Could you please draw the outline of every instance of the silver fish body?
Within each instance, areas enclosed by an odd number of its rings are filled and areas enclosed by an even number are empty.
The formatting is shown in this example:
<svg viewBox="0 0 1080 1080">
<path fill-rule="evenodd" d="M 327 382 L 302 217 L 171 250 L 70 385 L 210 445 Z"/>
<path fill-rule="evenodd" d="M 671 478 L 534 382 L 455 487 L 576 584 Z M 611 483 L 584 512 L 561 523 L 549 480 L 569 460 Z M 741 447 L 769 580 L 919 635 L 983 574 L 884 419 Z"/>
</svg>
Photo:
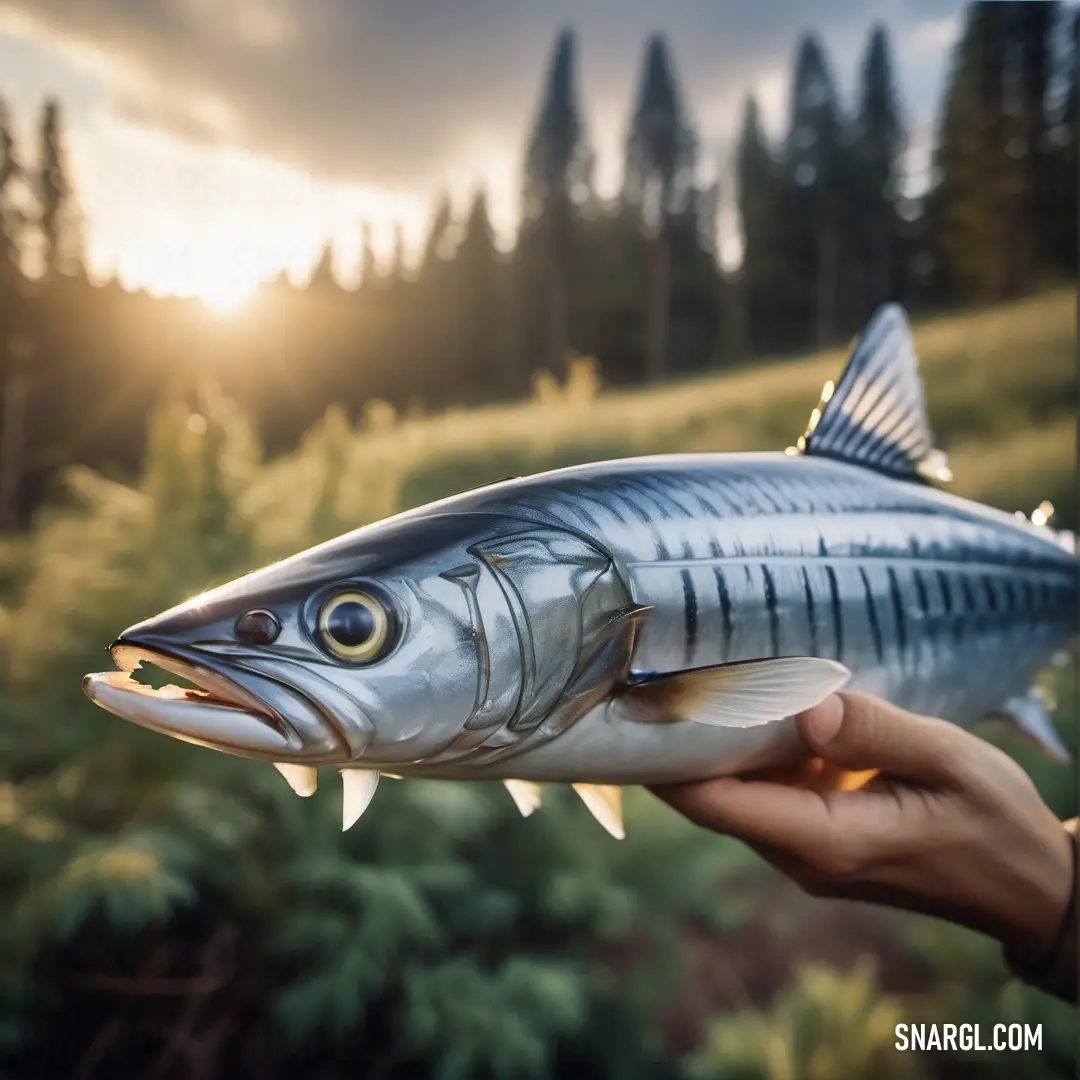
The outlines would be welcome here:
<svg viewBox="0 0 1080 1080">
<path fill-rule="evenodd" d="M 1076 634 L 1077 561 L 1047 530 L 960 498 L 834 461 L 767 454 L 665 456 L 585 466 L 504 484 L 455 500 L 461 512 L 490 514 L 543 528 L 570 529 L 609 554 L 629 604 L 651 608 L 634 642 L 630 675 L 646 676 L 778 656 L 814 656 L 837 660 L 853 672 L 849 687 L 882 696 L 908 709 L 968 725 L 1026 690 L 1041 667 Z M 487 765 L 484 754 L 422 769 L 426 775 L 479 775 L 631 783 L 694 778 L 754 765 L 786 747 L 790 729 L 631 725 L 612 718 L 606 702 L 579 719 L 559 739 L 519 738 Z M 534 630 L 520 612 L 516 628 L 527 652 Z M 541 582 L 537 592 L 558 590 Z"/>
<path fill-rule="evenodd" d="M 1062 533 L 946 493 L 921 481 L 947 475 L 929 434 L 910 334 L 900 309 L 886 307 L 867 328 L 837 386 L 829 384 L 800 444 L 787 453 L 668 455 L 586 465 L 491 485 L 378 522 L 225 585 L 125 631 L 111 649 L 120 671 L 87 676 L 85 690 L 98 704 L 138 723 L 192 742 L 277 764 L 302 795 L 314 789 L 314 765 L 346 769 L 346 825 L 366 806 L 379 775 L 574 782 L 593 811 L 605 821 L 604 786 L 698 779 L 788 760 L 801 751 L 791 717 L 843 684 L 964 725 L 1001 710 L 1053 748 L 1056 738 L 1038 704 L 1023 696 L 1041 667 L 1076 635 L 1079 562 Z M 150 691 L 128 677 L 143 660 L 173 670 L 202 689 Z M 510 787 L 524 813 L 532 812 L 534 795 Z"/>
</svg>

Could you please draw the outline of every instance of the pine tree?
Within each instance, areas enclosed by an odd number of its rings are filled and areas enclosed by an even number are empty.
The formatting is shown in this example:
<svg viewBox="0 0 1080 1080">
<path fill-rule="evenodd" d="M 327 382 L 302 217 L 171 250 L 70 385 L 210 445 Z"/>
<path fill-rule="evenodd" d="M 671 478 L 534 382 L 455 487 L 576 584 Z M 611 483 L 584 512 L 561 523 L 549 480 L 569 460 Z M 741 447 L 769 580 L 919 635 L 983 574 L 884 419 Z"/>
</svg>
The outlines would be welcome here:
<svg viewBox="0 0 1080 1080">
<path fill-rule="evenodd" d="M 578 106 L 574 65 L 575 41 L 573 30 L 564 30 L 558 37 L 546 81 L 545 90 L 526 155 L 522 223 L 522 237 L 538 262 L 544 311 L 542 365 L 558 377 L 563 376 L 569 340 L 570 267 L 576 204 L 584 197 L 591 159 Z"/>
<path fill-rule="evenodd" d="M 444 191 L 437 202 L 424 244 L 416 281 L 404 303 L 408 310 L 402 326 L 408 344 L 407 353 L 417 380 L 425 385 L 436 386 L 458 359 L 454 343 L 456 320 L 454 286 L 451 247 L 456 228 L 449 194 Z"/>
<path fill-rule="evenodd" d="M 361 289 L 368 289 L 378 284 L 378 273 L 372 243 L 372 231 L 370 223 L 362 222 L 360 226 L 360 264 L 359 269 Z"/>
<path fill-rule="evenodd" d="M 10 113 L 6 102 L 0 98 L 0 288 L 10 285 L 9 276 L 19 263 L 20 253 L 19 235 L 22 222 L 22 213 L 14 204 L 12 196 L 12 185 L 22 172 L 15 145 Z"/>
<path fill-rule="evenodd" d="M 1060 61 L 1061 80 L 1065 87 L 1059 111 L 1058 145 L 1051 161 L 1052 177 L 1052 191 L 1044 227 L 1048 247 L 1053 253 L 1056 268 L 1075 278 L 1080 248 L 1080 218 L 1077 195 L 1080 184 L 1080 58 L 1080 8 L 1065 14 L 1062 30 L 1063 44 Z"/>
<path fill-rule="evenodd" d="M 12 195 L 13 182 L 22 172 L 15 149 L 14 135 L 6 102 L 0 99 L 0 529 L 13 528 L 17 523 L 21 507 L 28 381 L 26 370 L 30 347 L 25 321 L 27 313 L 26 298 L 22 295 L 24 282 L 20 267 L 22 229 L 24 218 Z"/>
<path fill-rule="evenodd" d="M 1052 34 L 1058 21 L 1059 3 L 1045 1 L 1037 3 L 1013 3 L 1009 5 L 1008 42 L 1008 65 L 1005 72 L 1006 111 L 1010 120 L 1005 152 L 1015 168 L 1015 180 L 1012 217 L 1013 233 L 1010 248 L 1012 272 L 1009 291 L 1021 294 L 1030 291 L 1045 259 L 1040 240 L 1046 233 L 1047 224 L 1052 229 L 1058 227 L 1058 222 L 1045 220 L 1050 181 L 1048 134 L 1047 94 L 1052 64 Z"/>
<path fill-rule="evenodd" d="M 393 243 L 389 276 L 391 283 L 395 285 L 400 285 L 406 282 L 408 274 L 405 251 L 404 227 L 400 221 L 395 221 L 393 228 Z"/>
<path fill-rule="evenodd" d="M 75 253 L 71 250 L 75 246 L 73 190 L 68 176 L 63 140 L 63 125 L 59 102 L 51 98 L 45 104 L 42 115 L 40 161 L 37 180 L 37 193 L 40 215 L 39 221 L 43 242 L 43 262 L 46 275 L 51 276 L 63 269 Z"/>
<path fill-rule="evenodd" d="M 646 378 L 653 381 L 663 378 L 668 371 L 670 345 L 672 256 L 670 233 L 671 216 L 686 208 L 692 196 L 696 158 L 696 139 L 685 114 L 665 39 L 655 34 L 648 43 L 627 145 L 623 195 L 628 204 L 637 210 L 650 233 L 649 280 L 646 322 Z"/>
<path fill-rule="evenodd" d="M 488 212 L 486 191 L 481 188 L 475 193 L 466 222 L 464 237 L 455 255 L 453 269 L 458 301 L 456 306 L 458 319 L 457 354 L 453 369 L 456 384 L 467 387 L 472 397 L 479 399 L 496 396 L 506 377 L 498 365 L 502 335 L 499 314 L 503 306 L 497 303 L 498 256 Z"/>
<path fill-rule="evenodd" d="M 436 205 L 422 253 L 420 265 L 421 278 L 431 273 L 447 255 L 445 248 L 446 242 L 453 225 L 453 217 L 449 192 L 443 191 Z"/>
<path fill-rule="evenodd" d="M 757 101 L 751 97 L 746 100 L 736 156 L 737 197 L 743 237 L 743 258 L 739 276 L 742 308 L 742 335 L 753 350 L 764 350 L 779 344 L 774 336 L 777 315 L 776 292 L 779 263 L 779 238 L 777 234 L 777 217 L 780 198 L 778 164 L 768 145 L 761 124 Z"/>
<path fill-rule="evenodd" d="M 1029 291 L 1040 268 L 1040 236 L 1058 224 L 1050 220 L 1040 227 L 1049 183 L 1047 94 L 1051 64 L 1051 35 L 1058 14 L 1054 3 L 992 3 L 981 0 L 970 5 L 963 35 L 957 50 L 943 112 L 937 159 L 940 181 L 935 196 L 938 245 L 945 278 L 961 297 L 990 300 Z"/>
<path fill-rule="evenodd" d="M 1002 254 L 1006 243 L 1006 202 L 1000 148 L 1000 96 L 1000 71 L 995 72 L 992 60 L 996 13 L 987 5 L 975 3 L 968 7 L 964 30 L 954 54 L 935 155 L 938 184 L 933 197 L 933 233 L 938 250 L 942 285 L 959 297 L 991 299 L 1004 294 L 1006 275 Z"/>
<path fill-rule="evenodd" d="M 884 26 L 876 25 L 871 32 L 861 68 L 857 105 L 852 134 L 851 191 L 854 201 L 845 217 L 854 228 L 858 245 L 854 266 L 856 273 L 849 283 L 852 287 L 860 287 L 861 303 L 855 317 L 860 324 L 878 304 L 897 298 L 898 290 L 895 272 L 900 170 L 905 141 L 893 71 L 888 34 Z"/>
<path fill-rule="evenodd" d="M 784 160 L 786 193 L 785 240 L 791 251 L 791 282 L 798 300 L 792 313 L 797 326 L 809 324 L 819 346 L 831 342 L 836 330 L 837 283 L 840 258 L 840 205 L 843 168 L 841 140 L 841 118 L 835 87 L 822 45 L 814 35 L 805 35 L 798 46 L 790 107 L 790 126 L 785 143 Z"/>
<path fill-rule="evenodd" d="M 334 256 L 332 240 L 326 239 L 311 275 L 308 288 L 316 292 L 324 292 L 337 289 L 338 286 L 334 270 Z"/>
</svg>

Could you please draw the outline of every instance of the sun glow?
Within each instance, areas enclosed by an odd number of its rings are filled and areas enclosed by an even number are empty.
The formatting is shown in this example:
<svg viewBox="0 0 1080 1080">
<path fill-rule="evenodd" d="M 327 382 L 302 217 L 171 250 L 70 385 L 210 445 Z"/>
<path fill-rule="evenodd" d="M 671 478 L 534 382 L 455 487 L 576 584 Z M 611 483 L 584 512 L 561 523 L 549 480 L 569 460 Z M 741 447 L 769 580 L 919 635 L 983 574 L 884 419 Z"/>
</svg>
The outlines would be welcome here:
<svg viewBox="0 0 1080 1080">
<path fill-rule="evenodd" d="M 218 315 L 230 315 L 237 312 L 245 306 L 255 292 L 256 286 L 233 280 L 208 280 L 196 286 L 196 295 L 208 310 Z"/>
</svg>

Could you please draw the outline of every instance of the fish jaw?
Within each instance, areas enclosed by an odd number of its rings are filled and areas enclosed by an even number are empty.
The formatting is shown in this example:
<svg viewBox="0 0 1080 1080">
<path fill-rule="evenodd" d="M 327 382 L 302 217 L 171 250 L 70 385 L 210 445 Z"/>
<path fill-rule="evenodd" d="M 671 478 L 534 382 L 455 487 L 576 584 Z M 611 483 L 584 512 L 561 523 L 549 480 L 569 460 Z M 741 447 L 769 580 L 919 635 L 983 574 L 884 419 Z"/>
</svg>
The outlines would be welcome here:
<svg viewBox="0 0 1080 1080">
<path fill-rule="evenodd" d="M 101 707 L 135 724 L 184 741 L 236 755 L 274 762 L 287 761 L 311 763 L 348 761 L 355 751 L 312 701 L 275 681 L 227 663 L 192 646 L 179 647 L 121 638 L 110 649 L 119 670 L 86 675 L 83 681 L 84 694 Z M 144 662 L 165 669 L 198 687 L 193 690 L 170 685 L 156 690 L 137 681 L 132 674 Z"/>
</svg>

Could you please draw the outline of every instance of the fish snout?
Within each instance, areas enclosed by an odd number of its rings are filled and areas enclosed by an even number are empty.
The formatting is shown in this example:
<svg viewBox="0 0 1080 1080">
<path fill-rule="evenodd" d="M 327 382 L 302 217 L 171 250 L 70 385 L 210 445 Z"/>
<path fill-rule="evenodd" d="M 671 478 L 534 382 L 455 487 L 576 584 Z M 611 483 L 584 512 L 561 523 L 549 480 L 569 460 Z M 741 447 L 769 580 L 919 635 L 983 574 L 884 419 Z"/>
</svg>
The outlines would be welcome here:
<svg viewBox="0 0 1080 1080">
<path fill-rule="evenodd" d="M 114 641 L 109 651 L 118 670 L 88 675 L 83 679 L 83 691 L 98 705 L 132 722 L 175 737 L 231 753 L 260 759 L 341 762 L 351 760 L 361 749 L 362 738 L 346 739 L 318 705 L 292 686 L 250 668 L 237 656 L 220 655 L 210 647 L 181 644 L 133 628 Z M 177 676 L 187 684 L 155 687 L 139 680 L 137 673 L 146 664 Z"/>
</svg>

